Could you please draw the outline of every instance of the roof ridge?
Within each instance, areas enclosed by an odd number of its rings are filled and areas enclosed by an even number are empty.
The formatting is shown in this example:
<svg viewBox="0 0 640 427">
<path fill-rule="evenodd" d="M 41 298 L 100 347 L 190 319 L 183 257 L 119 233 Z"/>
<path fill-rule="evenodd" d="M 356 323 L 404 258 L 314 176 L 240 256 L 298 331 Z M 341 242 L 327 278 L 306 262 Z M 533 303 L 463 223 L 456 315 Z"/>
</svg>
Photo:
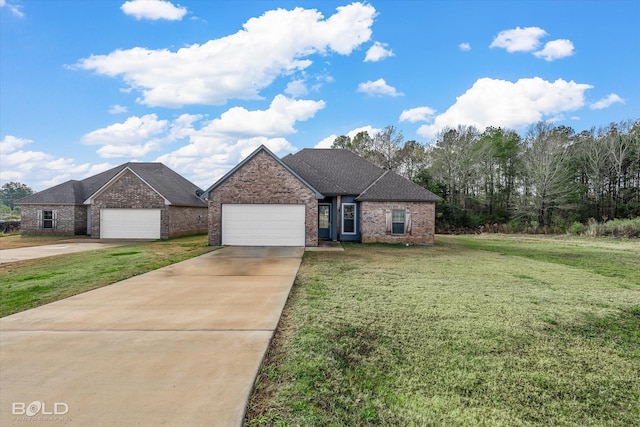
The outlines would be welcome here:
<svg viewBox="0 0 640 427">
<path fill-rule="evenodd" d="M 358 198 L 364 195 L 382 179 L 390 170 L 386 170 L 381 168 L 381 169 L 383 172 L 379 177 L 375 179 L 372 183 L 361 192 L 357 197 Z"/>
</svg>

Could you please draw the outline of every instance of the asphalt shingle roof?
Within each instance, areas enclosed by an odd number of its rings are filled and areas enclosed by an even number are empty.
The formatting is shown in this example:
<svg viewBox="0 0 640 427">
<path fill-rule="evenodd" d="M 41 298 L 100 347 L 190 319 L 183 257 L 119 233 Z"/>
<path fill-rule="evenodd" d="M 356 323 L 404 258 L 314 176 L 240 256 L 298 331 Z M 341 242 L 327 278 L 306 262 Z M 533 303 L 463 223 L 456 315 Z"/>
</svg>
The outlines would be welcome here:
<svg viewBox="0 0 640 427">
<path fill-rule="evenodd" d="M 328 196 L 343 195 L 357 195 L 357 201 L 413 201 L 440 202 L 441 198 L 420 186 L 394 172 L 383 169 L 347 149 L 303 149 L 297 153 L 286 156 L 281 160 L 321 193 Z"/>
<path fill-rule="evenodd" d="M 382 174 L 383 170 L 369 161 L 346 149 L 304 149 L 296 153 L 286 156 L 281 160 L 321 193 L 328 196 L 341 195 L 358 195 Z"/>
<path fill-rule="evenodd" d="M 99 190 L 111 180 L 124 170 L 128 168 L 145 181 L 173 205 L 184 206 L 207 206 L 195 192 L 200 190 L 196 185 L 161 163 L 147 163 L 129 162 L 80 181 L 72 180 L 66 182 L 28 196 L 17 201 L 18 204 L 72 204 L 77 205 L 81 204 Z"/>
<path fill-rule="evenodd" d="M 361 201 L 415 201 L 438 202 L 443 200 L 431 192 L 392 171 L 386 170 L 380 177 L 358 196 L 356 200 Z"/>
</svg>

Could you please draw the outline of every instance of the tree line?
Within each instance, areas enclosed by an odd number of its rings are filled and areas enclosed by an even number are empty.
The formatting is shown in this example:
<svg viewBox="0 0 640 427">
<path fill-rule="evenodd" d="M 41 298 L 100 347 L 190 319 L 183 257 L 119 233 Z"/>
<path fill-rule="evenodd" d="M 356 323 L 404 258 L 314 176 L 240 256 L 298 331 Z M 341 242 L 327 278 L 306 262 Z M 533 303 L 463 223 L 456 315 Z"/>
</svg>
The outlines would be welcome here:
<svg viewBox="0 0 640 427">
<path fill-rule="evenodd" d="M 413 141 L 405 141 L 401 131 L 390 125 L 372 137 L 366 132 L 360 132 L 352 138 L 344 135 L 336 138 L 332 147 L 348 149 L 368 159 L 382 168 L 393 170 L 442 197 L 444 201 L 437 206 L 437 227 L 442 230 L 500 224 L 514 231 L 561 232 L 574 223 L 586 223 L 591 217 L 598 221 L 640 217 L 640 120 L 630 120 L 576 133 L 571 127 L 557 126 L 549 122 L 539 122 L 531 126 L 523 136 L 512 130 L 491 126 L 481 131 L 472 126 L 461 126 L 442 130 L 429 145 Z"/>
</svg>

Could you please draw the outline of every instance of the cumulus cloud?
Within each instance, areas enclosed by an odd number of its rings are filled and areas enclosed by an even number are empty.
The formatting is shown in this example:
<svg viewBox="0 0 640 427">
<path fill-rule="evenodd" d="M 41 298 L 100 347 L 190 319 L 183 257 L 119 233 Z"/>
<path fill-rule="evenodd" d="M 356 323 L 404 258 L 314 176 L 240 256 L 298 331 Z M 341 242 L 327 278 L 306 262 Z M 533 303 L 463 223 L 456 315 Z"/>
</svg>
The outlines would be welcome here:
<svg viewBox="0 0 640 427">
<path fill-rule="evenodd" d="M 141 117 L 135 116 L 127 118 L 123 123 L 116 123 L 100 129 L 95 130 L 83 136 L 82 141 L 87 144 L 91 145 L 114 144 L 123 145 L 134 142 L 148 139 L 163 132 L 168 126 L 168 120 L 159 120 L 157 114 L 149 114 Z"/>
<path fill-rule="evenodd" d="M 379 42 L 375 42 L 373 46 L 372 46 L 367 50 L 366 55 L 364 61 L 367 62 L 375 62 L 380 61 L 392 56 L 395 56 L 392 50 L 386 48 L 389 44 Z"/>
<path fill-rule="evenodd" d="M 282 136 L 296 132 L 294 123 L 310 119 L 320 110 L 325 107 L 324 101 L 294 99 L 281 95 L 276 95 L 266 110 L 250 110 L 240 107 L 233 107 L 212 120 L 203 115 L 195 114 L 183 114 L 173 120 L 162 120 L 155 114 L 149 114 L 141 117 L 131 116 L 125 120 L 88 133 L 82 137 L 83 143 L 91 145 L 99 145 L 97 152 L 102 158 L 143 158 L 170 147 L 172 143 L 180 142 L 180 147 L 156 158 L 203 187 L 207 187 L 260 145 L 264 144 L 278 154 L 284 154 L 298 150 Z"/>
<path fill-rule="evenodd" d="M 429 121 L 436 112 L 436 110 L 426 106 L 424 107 L 418 107 L 411 109 L 403 110 L 398 121 L 403 122 L 407 121 L 412 123 L 420 121 Z"/>
<path fill-rule="evenodd" d="M 558 39 L 547 42 L 541 50 L 537 50 L 541 44 L 541 39 L 549 35 L 546 31 L 538 27 L 524 27 L 526 28 L 515 27 L 517 28 L 501 31 L 491 43 L 490 48 L 496 47 L 506 49 L 509 53 L 518 52 L 532 52 L 533 55 L 547 61 L 551 61 L 573 55 L 574 51 L 574 45 L 569 39 Z"/>
<path fill-rule="evenodd" d="M 146 19 L 153 20 L 158 20 L 162 19 L 167 20 L 181 20 L 188 12 L 186 8 L 179 5 L 177 6 L 168 1 L 162 0 L 131 0 L 122 4 L 121 9 L 125 14 L 135 17 L 138 20 Z"/>
<path fill-rule="evenodd" d="M 299 100 L 290 99 L 282 95 L 277 95 L 273 100 L 267 110 L 259 110 L 249 111 L 241 107 L 233 107 L 214 120 L 207 126 L 211 131 L 229 134 L 258 135 L 264 135 L 269 136 L 294 133 L 293 125 L 298 121 L 304 121 L 314 116 L 317 111 L 324 108 L 325 101 Z"/>
<path fill-rule="evenodd" d="M 615 103 L 620 103 L 624 104 L 625 103 L 624 99 L 623 99 L 616 94 L 612 93 L 596 102 L 595 102 L 590 105 L 590 109 L 595 110 L 604 109 L 610 106 Z"/>
<path fill-rule="evenodd" d="M 297 79 L 289 82 L 284 92 L 293 97 L 298 97 L 303 96 L 308 94 L 308 90 L 304 80 Z"/>
<path fill-rule="evenodd" d="M 122 106 L 117 104 L 111 107 L 108 112 L 111 114 L 120 114 L 128 112 L 128 108 L 126 106 Z"/>
<path fill-rule="evenodd" d="M 543 49 L 539 51 L 533 53 L 534 56 L 541 58 L 547 61 L 551 61 L 573 55 L 574 51 L 574 47 L 573 43 L 569 40 L 565 39 L 558 39 L 546 43 Z"/>
<path fill-rule="evenodd" d="M 150 106 L 180 107 L 193 104 L 223 105 L 230 99 L 261 99 L 259 91 L 268 86 L 278 77 L 306 69 L 312 62 L 309 57 L 315 54 L 328 54 L 334 52 L 341 55 L 349 55 L 356 48 L 370 39 L 376 11 L 370 4 L 353 3 L 339 8 L 335 14 L 326 19 L 315 9 L 296 8 L 292 10 L 278 9 L 265 12 L 262 16 L 248 20 L 237 33 L 201 44 L 195 44 L 173 51 L 166 49 L 152 50 L 141 47 L 114 51 L 106 55 L 93 55 L 78 62 L 74 67 L 113 77 L 121 78 L 128 84 L 130 89 L 142 93 L 137 102 Z"/>
<path fill-rule="evenodd" d="M 490 48 L 496 47 L 505 49 L 509 52 L 527 52 L 535 50 L 540 46 L 540 39 L 543 37 L 548 35 L 546 31 L 538 27 L 527 27 L 523 28 L 517 27 L 514 29 L 504 30 L 500 32 L 492 42 Z"/>
<path fill-rule="evenodd" d="M 47 188 L 78 176 L 85 177 L 106 170 L 110 165 L 104 165 L 77 164 L 73 158 L 58 157 L 41 151 L 23 150 L 26 145 L 33 144 L 33 140 L 7 135 L 0 142 L 0 163 L 3 167 L 0 171 L 0 182 L 15 181 L 25 183 L 37 191 Z"/>
<path fill-rule="evenodd" d="M 565 112 L 573 111 L 584 106 L 585 102 L 584 93 L 593 86 L 560 79 L 553 82 L 547 81 L 539 77 L 519 79 L 515 82 L 488 78 L 482 78 L 476 81 L 473 86 L 456 99 L 456 103 L 435 118 L 431 124 L 422 125 L 417 131 L 419 135 L 430 138 L 435 136 L 446 127 L 455 127 L 459 125 L 471 125 L 481 129 L 491 126 L 498 126 L 518 130 L 522 130 L 528 125 L 547 118 L 556 117 Z"/>
<path fill-rule="evenodd" d="M 4 8 L 6 7 L 13 15 L 18 17 L 21 18 L 25 16 L 25 15 L 21 10 L 22 6 L 7 2 L 6 0 L 0 0 L 0 8 Z"/>
<path fill-rule="evenodd" d="M 458 46 L 460 50 L 464 52 L 472 50 L 471 49 L 471 45 L 468 43 L 460 43 Z"/>
<path fill-rule="evenodd" d="M 370 96 L 389 96 L 394 97 L 403 95 L 403 93 L 398 92 L 395 88 L 387 84 L 383 77 L 375 81 L 367 81 L 359 84 L 358 87 L 357 92 L 361 92 L 366 94 Z"/>
<path fill-rule="evenodd" d="M 33 141 L 29 139 L 21 138 L 10 135 L 6 135 L 0 142 L 0 153 L 8 153 L 16 150 L 24 146 L 33 142 Z"/>
</svg>

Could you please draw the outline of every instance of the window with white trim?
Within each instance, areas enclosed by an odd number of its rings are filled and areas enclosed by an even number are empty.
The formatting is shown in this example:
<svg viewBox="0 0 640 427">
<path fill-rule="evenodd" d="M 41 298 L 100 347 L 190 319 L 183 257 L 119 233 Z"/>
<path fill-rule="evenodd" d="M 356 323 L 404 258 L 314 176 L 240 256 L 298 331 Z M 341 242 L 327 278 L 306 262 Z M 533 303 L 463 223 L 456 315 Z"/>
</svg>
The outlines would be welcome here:
<svg viewBox="0 0 640 427">
<path fill-rule="evenodd" d="M 342 234 L 356 234 L 356 203 L 344 203 L 342 206 Z"/>
<path fill-rule="evenodd" d="M 406 229 L 405 226 L 405 210 L 395 210 L 395 208 L 392 212 L 392 234 L 405 234 Z"/>
<path fill-rule="evenodd" d="M 37 212 L 38 228 L 43 229 L 55 229 L 57 226 L 58 213 L 57 210 L 38 210 Z"/>
</svg>

